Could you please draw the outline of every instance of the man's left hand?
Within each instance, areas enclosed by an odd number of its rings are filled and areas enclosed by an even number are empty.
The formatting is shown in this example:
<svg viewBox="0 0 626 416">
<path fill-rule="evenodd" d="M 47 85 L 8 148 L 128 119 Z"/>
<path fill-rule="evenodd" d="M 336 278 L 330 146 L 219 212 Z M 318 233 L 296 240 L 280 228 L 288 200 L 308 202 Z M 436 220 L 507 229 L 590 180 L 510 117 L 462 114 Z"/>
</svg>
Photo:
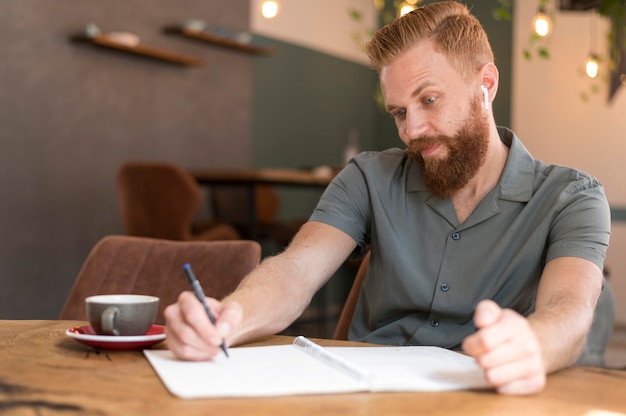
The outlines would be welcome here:
<svg viewBox="0 0 626 416">
<path fill-rule="evenodd" d="M 546 369 L 542 355 L 540 344 L 527 319 L 513 310 L 500 308 L 496 303 L 490 300 L 483 300 L 478 304 L 473 319 L 479 331 L 465 338 L 462 345 L 464 351 L 469 355 L 475 358 L 484 371 L 486 379 L 500 394 L 521 395 L 537 393 L 546 385 Z"/>
</svg>

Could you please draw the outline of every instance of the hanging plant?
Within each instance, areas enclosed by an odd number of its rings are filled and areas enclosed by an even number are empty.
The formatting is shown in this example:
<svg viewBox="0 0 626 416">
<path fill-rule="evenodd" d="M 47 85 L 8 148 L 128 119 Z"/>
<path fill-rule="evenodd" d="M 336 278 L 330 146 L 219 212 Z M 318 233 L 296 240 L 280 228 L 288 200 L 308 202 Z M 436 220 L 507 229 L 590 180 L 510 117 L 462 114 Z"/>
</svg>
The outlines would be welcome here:
<svg viewBox="0 0 626 416">
<path fill-rule="evenodd" d="M 526 60 L 531 60 L 534 55 L 544 59 L 549 59 L 550 55 L 549 50 L 546 44 L 547 36 L 541 36 L 534 31 L 529 34 L 528 46 L 522 50 L 523 55 Z M 498 0 L 499 6 L 492 10 L 493 19 L 512 22 L 512 14 L 513 0 Z M 539 0 L 538 6 L 538 10 L 543 11 L 550 20 L 554 20 L 554 14 L 552 10 L 548 10 L 548 0 Z"/>
<path fill-rule="evenodd" d="M 610 21 L 610 30 L 608 35 L 609 51 L 609 70 L 610 74 L 609 97 L 611 99 L 619 87 L 626 83 L 626 0 L 602 0 L 598 7 L 598 13 L 603 16 L 607 17 Z"/>
<path fill-rule="evenodd" d="M 609 100 L 613 97 L 618 88 L 626 82 L 626 0 L 600 0 L 595 8 L 600 15 L 610 20 L 610 28 L 607 38 L 609 46 L 607 63 L 609 72 Z M 546 39 L 533 32 L 529 35 L 528 46 L 522 52 L 525 59 L 530 60 L 535 55 L 541 58 L 549 59 L 550 55 Z M 499 6 L 493 10 L 492 14 L 495 19 L 511 21 L 513 0 L 498 0 Z M 537 9 L 548 14 L 549 18 L 554 19 L 554 11 L 548 10 L 549 0 L 539 0 Z M 595 85 L 590 92 L 594 93 L 598 92 L 599 88 Z M 588 99 L 588 95 L 584 95 L 583 99 Z"/>
</svg>

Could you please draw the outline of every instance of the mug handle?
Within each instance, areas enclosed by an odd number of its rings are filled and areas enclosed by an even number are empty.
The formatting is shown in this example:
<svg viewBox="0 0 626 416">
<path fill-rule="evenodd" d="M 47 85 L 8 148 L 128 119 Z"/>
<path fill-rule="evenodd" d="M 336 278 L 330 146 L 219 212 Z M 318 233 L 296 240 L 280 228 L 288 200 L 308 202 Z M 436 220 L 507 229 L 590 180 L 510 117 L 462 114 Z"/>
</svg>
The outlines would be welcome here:
<svg viewBox="0 0 626 416">
<path fill-rule="evenodd" d="M 119 309 L 115 307 L 109 307 L 101 314 L 101 324 L 103 332 L 117 336 L 119 336 L 119 330 L 115 326 L 115 319 L 118 313 L 119 313 Z"/>
</svg>

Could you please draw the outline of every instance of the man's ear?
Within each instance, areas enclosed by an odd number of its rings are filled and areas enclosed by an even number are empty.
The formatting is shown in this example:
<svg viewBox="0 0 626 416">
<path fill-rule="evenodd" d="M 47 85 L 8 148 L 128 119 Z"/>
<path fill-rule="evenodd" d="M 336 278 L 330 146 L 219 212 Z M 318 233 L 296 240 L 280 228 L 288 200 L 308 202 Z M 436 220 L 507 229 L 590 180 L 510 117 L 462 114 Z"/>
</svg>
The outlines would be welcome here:
<svg viewBox="0 0 626 416">
<path fill-rule="evenodd" d="M 491 101 L 495 97 L 498 89 L 499 77 L 499 73 L 496 66 L 492 63 L 486 63 L 481 67 L 480 72 L 481 85 L 484 85 L 487 89 Z"/>
</svg>

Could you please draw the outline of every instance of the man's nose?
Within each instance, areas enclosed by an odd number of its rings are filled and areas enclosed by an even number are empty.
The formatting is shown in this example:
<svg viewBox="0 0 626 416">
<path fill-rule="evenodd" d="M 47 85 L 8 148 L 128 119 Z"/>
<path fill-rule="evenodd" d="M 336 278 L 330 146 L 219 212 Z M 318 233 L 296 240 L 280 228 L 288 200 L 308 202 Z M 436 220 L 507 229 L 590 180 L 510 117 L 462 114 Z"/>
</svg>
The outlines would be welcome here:
<svg viewBox="0 0 626 416">
<path fill-rule="evenodd" d="M 424 136 L 427 131 L 428 127 L 427 121 L 425 116 L 422 112 L 416 111 L 407 111 L 406 118 L 405 129 L 405 133 L 408 139 L 416 139 Z"/>
</svg>

